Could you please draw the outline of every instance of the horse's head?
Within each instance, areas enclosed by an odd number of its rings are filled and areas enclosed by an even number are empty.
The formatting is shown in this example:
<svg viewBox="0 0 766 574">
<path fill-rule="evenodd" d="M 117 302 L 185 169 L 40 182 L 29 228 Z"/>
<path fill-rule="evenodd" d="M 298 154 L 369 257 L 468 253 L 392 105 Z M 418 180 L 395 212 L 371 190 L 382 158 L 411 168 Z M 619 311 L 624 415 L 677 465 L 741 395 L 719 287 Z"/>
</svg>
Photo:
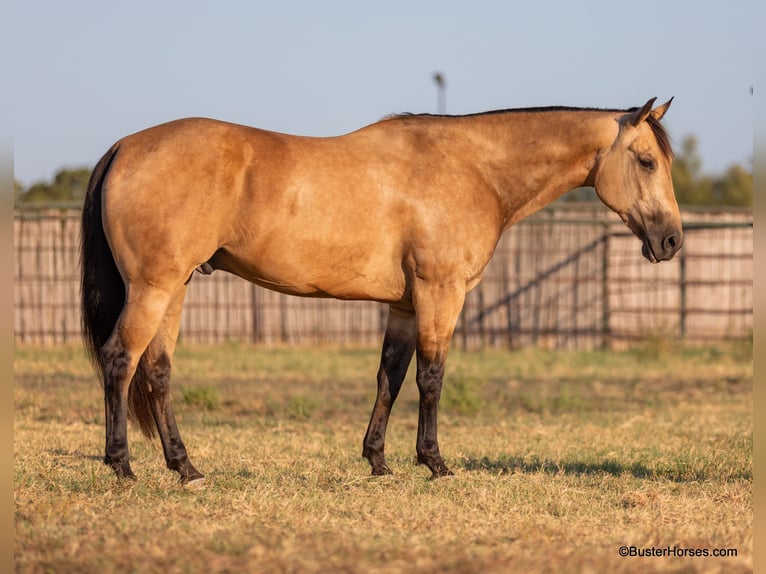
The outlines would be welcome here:
<svg viewBox="0 0 766 574">
<path fill-rule="evenodd" d="M 659 122 L 669 107 L 672 100 L 652 110 L 654 97 L 641 108 L 628 112 L 619 118 L 618 134 L 612 145 L 599 159 L 594 181 L 597 195 L 611 209 L 616 212 L 633 232 L 643 243 L 642 253 L 651 263 L 669 259 L 682 247 L 683 235 L 680 214 L 675 197 L 671 175 L 672 152 L 667 135 Z"/>
</svg>

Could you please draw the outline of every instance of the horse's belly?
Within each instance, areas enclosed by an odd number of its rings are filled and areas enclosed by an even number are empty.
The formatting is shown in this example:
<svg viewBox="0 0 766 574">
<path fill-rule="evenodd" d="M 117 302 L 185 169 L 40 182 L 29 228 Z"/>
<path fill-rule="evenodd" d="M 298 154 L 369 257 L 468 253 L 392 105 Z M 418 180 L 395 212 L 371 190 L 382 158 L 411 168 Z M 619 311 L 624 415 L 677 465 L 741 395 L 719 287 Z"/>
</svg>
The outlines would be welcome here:
<svg viewBox="0 0 766 574">
<path fill-rule="evenodd" d="M 366 260 L 362 262 L 338 257 L 324 257 L 320 250 L 314 251 L 314 257 L 308 258 L 292 257 L 288 254 L 277 258 L 238 255 L 225 250 L 219 250 L 209 262 L 212 267 L 230 272 L 258 285 L 290 295 L 310 297 L 322 297 L 352 300 L 374 300 L 390 302 L 400 301 L 404 297 L 406 281 L 401 265 L 389 264 L 379 261 Z"/>
</svg>

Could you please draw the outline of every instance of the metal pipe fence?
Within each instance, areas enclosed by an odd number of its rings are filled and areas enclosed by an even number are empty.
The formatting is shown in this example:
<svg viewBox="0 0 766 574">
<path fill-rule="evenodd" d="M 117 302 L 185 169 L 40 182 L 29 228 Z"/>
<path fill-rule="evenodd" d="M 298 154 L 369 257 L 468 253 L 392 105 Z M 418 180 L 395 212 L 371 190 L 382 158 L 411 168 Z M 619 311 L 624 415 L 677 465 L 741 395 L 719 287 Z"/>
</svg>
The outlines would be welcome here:
<svg viewBox="0 0 766 574">
<path fill-rule="evenodd" d="M 653 336 L 680 338 L 690 342 L 711 342 L 751 338 L 753 318 L 752 267 L 753 242 L 752 213 L 684 212 L 686 243 L 674 260 L 652 266 L 640 254 L 640 243 L 602 205 L 597 207 L 549 208 L 517 224 L 501 240 L 481 282 L 468 296 L 455 333 L 455 344 L 466 349 L 490 346 L 513 348 L 529 346 L 581 349 L 620 347 Z M 258 344 L 313 344 L 378 345 L 385 327 L 387 307 L 376 302 L 354 302 L 292 297 L 269 291 L 220 271 L 208 276 L 195 275 L 189 286 L 181 324 L 181 340 L 198 343 L 249 341 Z M 79 292 L 79 210 L 63 207 L 16 211 L 14 223 L 15 335 L 16 342 L 44 344 L 79 341 L 80 337 Z"/>
</svg>

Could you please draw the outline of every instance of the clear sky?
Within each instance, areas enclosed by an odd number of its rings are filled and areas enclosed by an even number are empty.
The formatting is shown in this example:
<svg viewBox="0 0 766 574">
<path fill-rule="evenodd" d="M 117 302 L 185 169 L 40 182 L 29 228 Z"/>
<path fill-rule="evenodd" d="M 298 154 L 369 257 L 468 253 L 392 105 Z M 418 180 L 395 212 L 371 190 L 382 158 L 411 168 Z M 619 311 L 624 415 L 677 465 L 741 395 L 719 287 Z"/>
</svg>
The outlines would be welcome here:
<svg viewBox="0 0 766 574">
<path fill-rule="evenodd" d="M 665 122 L 677 147 L 686 135 L 698 136 L 704 171 L 718 174 L 735 162 L 752 167 L 755 22 L 766 22 L 766 3 L 753 0 L 620 2 L 616 0 L 545 1 L 362 1 L 134 0 L 130 2 L 15 0 L 11 79 L 15 177 L 25 185 L 48 179 L 61 167 L 92 166 L 114 141 L 123 136 L 158 123 L 185 116 L 204 116 L 303 135 L 335 135 L 348 132 L 395 112 L 436 112 L 437 99 L 433 73 L 440 70 L 447 77 L 447 112 L 457 114 L 513 107 L 556 105 L 626 107 L 642 105 L 649 97 L 676 98 Z"/>
</svg>

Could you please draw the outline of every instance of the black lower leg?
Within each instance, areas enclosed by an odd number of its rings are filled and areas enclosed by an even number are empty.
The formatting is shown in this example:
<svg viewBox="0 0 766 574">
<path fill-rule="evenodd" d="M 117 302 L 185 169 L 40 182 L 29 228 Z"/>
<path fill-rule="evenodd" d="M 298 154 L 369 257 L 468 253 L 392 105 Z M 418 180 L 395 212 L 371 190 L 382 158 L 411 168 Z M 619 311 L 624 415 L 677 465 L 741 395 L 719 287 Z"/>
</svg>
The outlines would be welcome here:
<svg viewBox="0 0 766 574">
<path fill-rule="evenodd" d="M 180 435 L 171 404 L 169 392 L 169 387 L 171 364 L 169 357 L 163 353 L 153 362 L 151 374 L 151 405 L 152 411 L 162 444 L 167 467 L 171 470 L 178 472 L 182 483 L 187 483 L 204 479 L 204 477 L 191 463 Z"/>
<path fill-rule="evenodd" d="M 129 452 L 127 440 L 127 395 L 126 388 L 130 381 L 130 360 L 126 351 L 115 344 L 107 344 L 102 350 L 104 369 L 104 389 L 106 434 L 104 463 L 113 469 L 118 478 L 136 478 L 130 467 L 129 460 Z"/>
<path fill-rule="evenodd" d="M 418 431 L 416 448 L 419 463 L 424 464 L 432 471 L 432 477 L 437 478 L 453 474 L 445 464 L 440 454 L 437 435 L 437 410 L 440 397 L 445 366 L 445 362 L 443 358 L 432 360 L 419 356 L 418 363 L 417 382 L 420 394 Z"/>
<path fill-rule="evenodd" d="M 174 415 L 169 400 L 165 404 L 165 419 L 167 423 L 169 431 L 169 447 L 166 454 L 166 463 L 168 468 L 175 471 L 179 474 L 181 482 L 184 484 L 204 480 L 204 475 L 197 470 L 192 464 L 189 458 L 185 447 L 180 437 Z"/>
<path fill-rule="evenodd" d="M 381 362 L 377 377 L 377 394 L 370 421 L 363 442 L 363 456 L 368 459 L 371 465 L 373 475 L 383 475 L 393 473 L 386 463 L 384 452 L 386 430 L 392 407 L 399 393 L 414 351 L 414 340 L 402 333 L 387 333 L 384 339 L 381 357 Z"/>
</svg>

